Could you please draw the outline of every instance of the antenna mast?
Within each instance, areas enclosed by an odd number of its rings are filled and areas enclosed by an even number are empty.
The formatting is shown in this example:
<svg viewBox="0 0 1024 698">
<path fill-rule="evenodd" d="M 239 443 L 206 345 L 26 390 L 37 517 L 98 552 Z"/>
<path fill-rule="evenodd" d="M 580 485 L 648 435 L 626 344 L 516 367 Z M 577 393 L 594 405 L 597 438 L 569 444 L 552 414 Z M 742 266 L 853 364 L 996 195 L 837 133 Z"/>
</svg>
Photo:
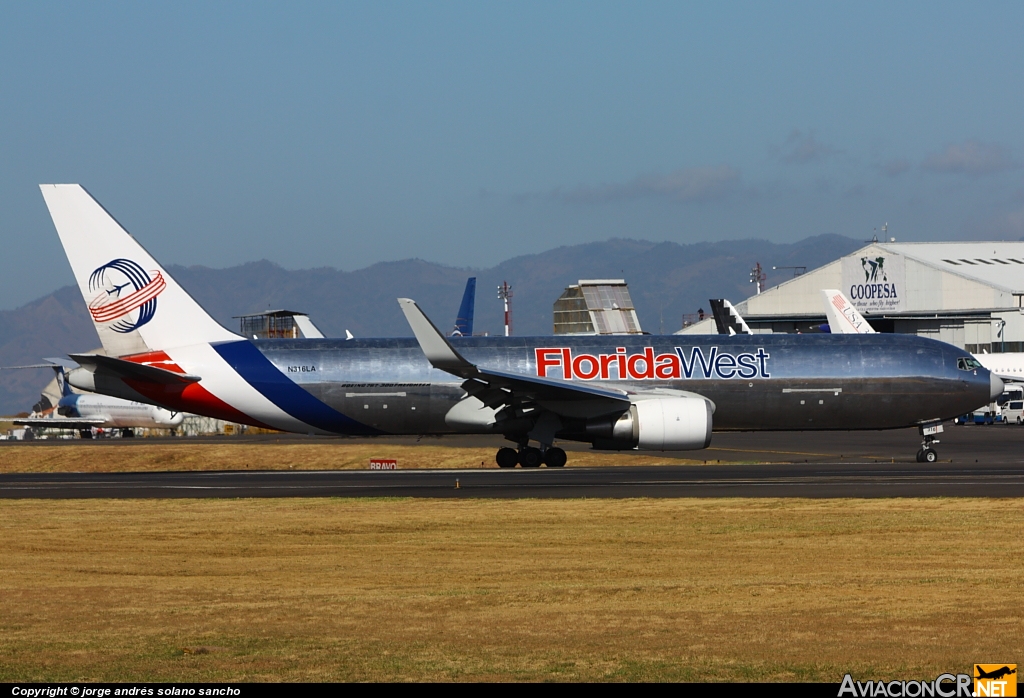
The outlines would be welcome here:
<svg viewBox="0 0 1024 698">
<path fill-rule="evenodd" d="M 503 301 L 504 307 L 504 334 L 506 337 L 510 336 L 511 330 L 511 300 L 513 296 L 512 287 L 504 280 L 498 288 L 498 298 Z"/>
<path fill-rule="evenodd" d="M 765 280 L 766 282 L 766 275 L 763 271 L 759 262 L 757 262 L 754 268 L 751 269 L 750 276 L 750 283 L 755 283 L 758 296 L 763 291 Z"/>
</svg>

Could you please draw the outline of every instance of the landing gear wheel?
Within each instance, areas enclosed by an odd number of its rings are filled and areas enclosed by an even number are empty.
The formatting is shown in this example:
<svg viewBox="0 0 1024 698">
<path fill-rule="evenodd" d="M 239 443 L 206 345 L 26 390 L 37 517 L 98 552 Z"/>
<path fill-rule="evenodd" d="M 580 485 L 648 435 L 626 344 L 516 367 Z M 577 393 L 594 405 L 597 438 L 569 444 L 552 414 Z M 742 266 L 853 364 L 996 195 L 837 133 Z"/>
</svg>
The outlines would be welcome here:
<svg viewBox="0 0 1024 698">
<path fill-rule="evenodd" d="M 543 460 L 543 455 L 539 449 L 531 447 L 523 448 L 519 455 L 519 462 L 523 468 L 539 468 Z"/>
<path fill-rule="evenodd" d="M 925 462 L 924 459 L 924 449 L 922 448 L 917 452 L 916 457 L 916 461 L 920 463 L 921 462 Z"/>
<path fill-rule="evenodd" d="M 513 468 L 518 464 L 519 454 L 514 449 L 506 447 L 498 450 L 495 460 L 500 468 Z"/>
<path fill-rule="evenodd" d="M 566 464 L 567 460 L 566 452 L 562 449 L 557 447 L 552 447 L 547 449 L 544 455 L 544 463 L 549 467 L 557 468 L 562 467 Z"/>
<path fill-rule="evenodd" d="M 922 449 L 922 462 L 933 463 L 937 461 L 937 453 L 934 449 L 928 448 Z"/>
</svg>

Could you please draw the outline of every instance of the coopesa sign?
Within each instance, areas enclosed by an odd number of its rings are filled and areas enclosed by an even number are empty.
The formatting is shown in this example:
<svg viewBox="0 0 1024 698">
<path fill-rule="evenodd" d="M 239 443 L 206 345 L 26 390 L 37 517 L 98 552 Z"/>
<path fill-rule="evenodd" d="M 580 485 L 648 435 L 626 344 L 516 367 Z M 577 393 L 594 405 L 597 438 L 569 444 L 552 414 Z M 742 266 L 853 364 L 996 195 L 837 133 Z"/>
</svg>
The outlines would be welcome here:
<svg viewBox="0 0 1024 698">
<path fill-rule="evenodd" d="M 843 288 L 853 305 L 861 312 L 894 312 L 902 309 L 903 295 L 906 284 L 905 258 L 901 255 L 881 250 L 877 248 L 863 255 L 854 255 L 843 258 L 842 263 Z"/>
<path fill-rule="evenodd" d="M 583 380 L 659 380 L 704 378 L 737 379 L 770 378 L 768 363 L 771 357 L 762 347 L 753 352 L 733 353 L 720 351 L 718 347 L 711 347 L 706 351 L 700 347 L 692 347 L 688 351 L 676 346 L 673 353 L 655 354 L 653 347 L 645 347 L 641 353 L 627 354 L 625 347 L 619 347 L 611 354 L 574 353 L 572 349 L 563 347 L 535 348 L 537 376 L 544 378 L 553 377 Z"/>
<path fill-rule="evenodd" d="M 882 284 L 854 284 L 850 286 L 849 291 L 851 300 L 899 299 L 897 286 L 893 283 L 884 283 Z"/>
</svg>

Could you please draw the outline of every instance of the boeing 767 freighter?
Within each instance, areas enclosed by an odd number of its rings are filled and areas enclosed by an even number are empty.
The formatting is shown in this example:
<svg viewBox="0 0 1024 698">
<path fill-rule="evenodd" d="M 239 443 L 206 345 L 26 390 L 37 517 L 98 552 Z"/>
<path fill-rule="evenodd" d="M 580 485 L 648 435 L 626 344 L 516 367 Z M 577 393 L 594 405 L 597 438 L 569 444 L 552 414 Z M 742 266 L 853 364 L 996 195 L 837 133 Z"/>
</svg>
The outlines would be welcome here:
<svg viewBox="0 0 1024 698">
<path fill-rule="evenodd" d="M 518 448 L 500 448 L 495 458 L 500 467 L 561 467 L 567 458 L 555 440 L 576 440 L 606 449 L 685 450 L 707 448 L 714 430 L 856 430 L 919 427 L 924 440 L 917 459 L 935 461 L 934 438 L 943 421 L 977 408 L 1002 392 L 1002 383 L 963 349 L 912 335 L 753 335 L 717 336 L 445 337 L 410 298 L 398 300 L 416 338 L 249 340 L 220 326 L 79 184 L 41 185 L 42 192 L 107 356 L 73 355 L 81 367 L 69 374 L 69 382 L 82 389 L 241 423 L 299 433 L 356 435 L 486 433 L 502 434 Z"/>
</svg>

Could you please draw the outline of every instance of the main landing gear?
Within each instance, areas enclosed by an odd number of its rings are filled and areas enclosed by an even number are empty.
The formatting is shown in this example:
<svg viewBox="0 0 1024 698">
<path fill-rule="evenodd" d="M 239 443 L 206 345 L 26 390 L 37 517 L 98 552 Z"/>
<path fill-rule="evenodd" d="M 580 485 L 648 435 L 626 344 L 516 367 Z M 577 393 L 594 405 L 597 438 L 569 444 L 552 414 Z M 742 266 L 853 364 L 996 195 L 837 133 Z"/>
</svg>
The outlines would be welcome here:
<svg viewBox="0 0 1024 698">
<path fill-rule="evenodd" d="M 500 448 L 496 455 L 496 462 L 500 468 L 513 468 L 518 464 L 525 468 L 538 468 L 543 464 L 550 468 L 563 467 L 567 461 L 567 456 L 564 450 L 554 446 L 541 449 L 522 444 L 518 451 L 508 447 Z"/>
<path fill-rule="evenodd" d="M 937 461 L 938 455 L 932 445 L 940 442 L 935 436 L 943 431 L 943 427 L 940 421 L 921 425 L 920 424 L 919 431 L 922 437 L 922 448 L 917 452 L 916 461 L 923 463 L 932 463 Z"/>
</svg>

